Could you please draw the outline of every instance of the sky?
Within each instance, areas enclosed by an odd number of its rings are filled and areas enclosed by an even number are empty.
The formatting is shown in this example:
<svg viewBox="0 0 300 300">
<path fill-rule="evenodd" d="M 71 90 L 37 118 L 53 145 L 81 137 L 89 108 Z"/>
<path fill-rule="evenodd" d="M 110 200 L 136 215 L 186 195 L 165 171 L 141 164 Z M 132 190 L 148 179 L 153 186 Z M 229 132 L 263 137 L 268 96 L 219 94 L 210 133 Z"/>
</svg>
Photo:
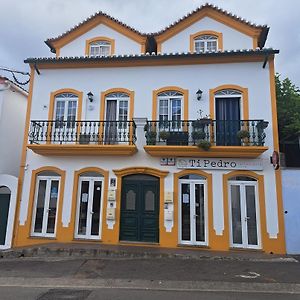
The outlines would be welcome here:
<svg viewBox="0 0 300 300">
<path fill-rule="evenodd" d="M 41 57 L 54 56 L 44 42 L 48 38 L 55 37 L 68 30 L 96 12 L 100 10 L 131 26 L 140 31 L 148 33 L 157 31 L 167 26 L 196 8 L 208 2 L 259 25 L 267 24 L 271 29 L 265 46 L 280 50 L 280 54 L 276 58 L 276 71 L 281 74 L 282 78 L 289 77 L 296 86 L 300 87 L 300 0 L 212 0 L 208 1 L 196 0 L 28 0 L 24 1 L 18 0 L 0 0 L 0 67 L 7 67 L 23 71 L 29 71 L 28 66 L 22 61 L 29 57 Z M 0 71 L 0 75 L 10 77 L 9 73 Z M 26 78 L 20 75 L 18 79 L 24 82 Z"/>
</svg>

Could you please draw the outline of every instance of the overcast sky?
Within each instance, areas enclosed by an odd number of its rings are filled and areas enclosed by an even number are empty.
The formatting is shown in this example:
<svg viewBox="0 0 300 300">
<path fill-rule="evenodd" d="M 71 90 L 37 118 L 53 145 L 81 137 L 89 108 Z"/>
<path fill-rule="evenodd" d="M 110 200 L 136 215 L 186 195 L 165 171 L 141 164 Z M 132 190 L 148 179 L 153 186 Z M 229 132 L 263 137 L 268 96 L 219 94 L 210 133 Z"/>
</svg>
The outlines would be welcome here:
<svg viewBox="0 0 300 300">
<path fill-rule="evenodd" d="M 28 57 L 54 56 L 44 42 L 46 38 L 56 37 L 96 12 L 100 10 L 143 32 L 154 32 L 163 28 L 206 2 L 201 0 L 27 0 L 23 1 L 17 0 L 0 0 L 0 67 L 8 67 L 27 71 L 29 67 L 22 62 Z M 300 87 L 300 20 L 299 16 L 300 6 L 300 0 L 211 0 L 209 2 L 229 11 L 256 24 L 271 26 L 266 46 L 275 48 L 281 51 L 276 60 L 276 70 L 284 77 L 289 77 L 296 85 Z M 9 77 L 8 73 L 0 71 L 0 75 L 5 75 Z"/>
</svg>

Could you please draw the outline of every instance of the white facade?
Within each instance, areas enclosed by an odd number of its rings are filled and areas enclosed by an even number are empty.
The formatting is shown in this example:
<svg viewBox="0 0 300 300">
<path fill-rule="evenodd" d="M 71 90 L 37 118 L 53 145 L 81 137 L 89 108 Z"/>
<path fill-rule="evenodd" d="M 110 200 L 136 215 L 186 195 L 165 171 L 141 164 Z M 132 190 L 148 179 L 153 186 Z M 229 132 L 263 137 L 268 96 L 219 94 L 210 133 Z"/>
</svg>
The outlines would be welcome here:
<svg viewBox="0 0 300 300">
<path fill-rule="evenodd" d="M 213 250 L 228 250 L 232 248 L 261 249 L 268 252 L 284 253 L 281 206 L 278 183 L 278 174 L 270 162 L 270 157 L 277 146 L 276 133 L 276 106 L 273 87 L 273 63 L 274 52 L 270 52 L 272 59 L 266 60 L 264 50 L 253 51 L 253 37 L 208 17 L 204 17 L 163 42 L 161 46 L 161 53 L 186 52 L 190 51 L 190 36 L 202 31 L 213 31 L 222 33 L 224 50 L 235 49 L 250 49 L 240 53 L 237 60 L 236 53 L 219 53 L 210 57 L 205 53 L 188 56 L 183 55 L 164 56 L 147 55 L 126 57 L 128 61 L 122 62 L 123 57 L 71 59 L 71 66 L 63 58 L 56 63 L 37 59 L 28 63 L 35 63 L 41 74 L 35 74 L 32 90 L 30 121 L 41 121 L 33 124 L 34 130 L 27 124 L 30 135 L 22 178 L 23 183 L 15 245 L 19 246 L 45 242 L 45 238 L 55 238 L 60 242 L 69 242 L 84 238 L 117 245 L 121 241 L 152 242 L 161 246 L 176 248 L 178 244 L 209 247 Z M 115 40 L 115 54 L 137 54 L 141 52 L 141 45 L 102 23 L 60 48 L 59 57 L 84 55 L 86 40 L 102 36 Z M 179 134 L 191 136 L 193 124 L 204 116 L 214 119 L 208 123 L 210 128 L 202 139 L 208 139 L 211 148 L 202 152 L 189 140 L 184 144 L 170 144 L 168 138 L 151 143 L 150 136 L 155 121 L 168 122 L 170 137 L 179 127 Z M 216 137 L 221 131 L 220 124 L 238 122 L 238 127 L 233 133 L 236 140 L 237 131 L 247 131 L 252 144 L 242 140 L 235 144 L 217 142 Z M 214 161 L 208 167 L 183 167 L 178 164 L 180 157 Z M 115 104 L 120 111 L 114 115 L 112 101 L 109 107 L 106 95 L 113 92 L 126 93 L 127 105 L 121 98 Z M 73 107 L 64 104 L 65 113 L 59 108 L 56 96 L 62 93 L 73 94 Z M 125 122 L 135 122 L 136 132 L 132 128 L 121 131 L 125 119 L 117 119 L 126 109 L 128 107 Z M 96 132 L 86 128 L 85 121 L 94 121 L 99 124 Z M 258 122 L 263 120 L 269 122 L 264 130 L 265 136 L 258 132 Z M 132 143 L 121 144 L 119 139 L 136 134 Z M 104 140 L 111 132 L 111 124 L 116 124 L 111 140 Z M 170 91 L 177 106 L 165 103 L 174 103 L 166 96 Z M 80 179 L 80 171 L 88 168 L 87 174 L 83 173 L 86 181 Z M 219 159 L 232 167 L 219 167 Z M 220 109 L 220 103 L 218 97 L 224 102 L 224 107 Z M 162 133 L 155 128 L 155 138 Z M 230 108 L 228 100 L 237 106 Z M 71 142 L 59 138 L 74 138 Z M 200 89 L 203 93 L 200 100 L 198 93 Z M 169 111 L 162 113 L 166 104 Z M 236 116 L 227 117 L 235 110 Z M 60 186 L 52 189 L 52 183 Z M 83 144 L 81 137 L 88 138 Z M 172 163 L 165 165 L 166 158 Z M 221 92 L 223 96 L 217 96 L 217 92 Z M 87 96 L 92 93 L 92 101 Z M 220 118 L 221 112 L 226 118 Z M 236 234 L 243 240 L 237 240 Z"/>
<path fill-rule="evenodd" d="M 20 166 L 22 149 L 25 124 L 27 101 L 27 92 L 26 92 L 5 78 L 0 77 L 0 138 L 1 142 L 0 153 L 0 204 L 1 208 L 0 241 L 0 249 L 6 249 L 11 248 L 15 216 L 17 190 L 18 186 L 18 177 Z"/>
<path fill-rule="evenodd" d="M 96 37 L 107 37 L 111 39 L 115 40 L 115 55 L 122 55 L 136 53 L 136 54 L 141 53 L 141 45 L 135 41 L 103 24 L 101 24 L 80 36 L 66 45 L 60 49 L 60 53 L 59 56 L 63 57 L 78 56 L 82 56 L 86 55 L 85 51 L 86 47 L 86 41 Z"/>
<path fill-rule="evenodd" d="M 0 84 L 0 138 L 1 142 L 0 153 L 1 160 L 0 161 L 0 174 L 8 174 L 14 176 L 18 176 L 20 164 L 23 140 L 27 102 L 27 93 L 19 88 L 15 87 L 11 82 Z"/>
<path fill-rule="evenodd" d="M 223 34 L 223 50 L 246 49 L 251 49 L 253 46 L 253 39 L 246 35 L 208 17 L 206 17 L 196 22 L 182 31 L 162 43 L 161 48 L 161 52 L 163 53 L 190 52 L 190 36 L 199 32 L 204 31 L 214 31 Z"/>
</svg>

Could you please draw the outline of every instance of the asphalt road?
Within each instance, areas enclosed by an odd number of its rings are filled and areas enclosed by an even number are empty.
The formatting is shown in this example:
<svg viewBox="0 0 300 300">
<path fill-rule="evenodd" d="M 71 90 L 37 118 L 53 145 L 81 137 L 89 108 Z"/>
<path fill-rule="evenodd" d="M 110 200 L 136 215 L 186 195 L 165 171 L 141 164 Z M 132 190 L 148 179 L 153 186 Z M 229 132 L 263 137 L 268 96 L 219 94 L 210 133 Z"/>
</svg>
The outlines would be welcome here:
<svg viewBox="0 0 300 300">
<path fill-rule="evenodd" d="M 290 295 L 275 293 L 262 294 L 254 293 L 210 292 L 192 292 L 164 291 L 113 289 L 79 290 L 57 289 L 29 288 L 15 288 L 15 289 L 0 287 L 1 300 L 13 300 L 17 299 L 28 300 L 67 300 L 65 299 L 74 300 L 136 300 L 134 299 L 141 300 L 180 300 L 184 299 L 189 300 L 251 300 L 255 299 L 260 300 L 278 300 L 282 299 L 289 300 L 299 300 L 299 295 Z"/>
<path fill-rule="evenodd" d="M 223 260 L 161 259 L 151 258 L 147 259 L 127 258 L 89 259 L 73 258 L 69 259 L 61 258 L 19 258 L 17 259 L 0 259 L 0 300 L 20 299 L 25 300 L 72 299 L 76 300 L 95 299 L 158 299 L 172 300 L 181 299 L 237 299 L 242 300 L 251 299 L 296 299 L 300 299 L 300 262 L 229 261 Z"/>
</svg>

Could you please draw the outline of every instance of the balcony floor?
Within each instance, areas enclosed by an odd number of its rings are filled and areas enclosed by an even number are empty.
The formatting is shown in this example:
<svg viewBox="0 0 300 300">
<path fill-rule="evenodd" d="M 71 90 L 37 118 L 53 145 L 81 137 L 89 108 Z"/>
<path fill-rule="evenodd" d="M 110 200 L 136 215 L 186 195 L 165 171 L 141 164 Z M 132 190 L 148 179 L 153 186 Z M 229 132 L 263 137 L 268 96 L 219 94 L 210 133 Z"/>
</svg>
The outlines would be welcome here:
<svg viewBox="0 0 300 300">
<path fill-rule="evenodd" d="M 91 145 L 69 144 L 29 144 L 27 147 L 37 154 L 51 156 L 64 156 L 83 155 L 104 156 L 131 156 L 137 152 L 137 147 L 134 145 Z"/>
<path fill-rule="evenodd" d="M 143 147 L 147 153 L 152 156 L 159 157 L 164 157 L 168 156 L 173 157 L 193 157 L 197 156 L 202 157 L 212 157 L 219 158 L 217 157 L 236 158 L 256 158 L 266 151 L 269 147 L 261 146 L 213 146 L 207 151 L 200 149 L 196 146 L 181 146 L 159 145 L 148 145 Z"/>
</svg>

